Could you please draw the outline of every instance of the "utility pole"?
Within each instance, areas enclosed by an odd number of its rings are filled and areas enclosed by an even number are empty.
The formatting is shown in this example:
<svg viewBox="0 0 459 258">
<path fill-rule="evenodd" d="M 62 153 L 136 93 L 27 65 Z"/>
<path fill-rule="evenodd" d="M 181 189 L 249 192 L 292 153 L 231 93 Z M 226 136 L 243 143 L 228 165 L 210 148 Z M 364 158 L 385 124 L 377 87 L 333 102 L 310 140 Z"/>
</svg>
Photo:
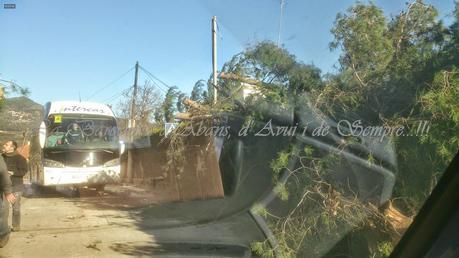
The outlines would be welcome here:
<svg viewBox="0 0 459 258">
<path fill-rule="evenodd" d="M 131 108 L 131 113 L 130 120 L 128 126 L 130 128 L 134 128 L 135 126 L 136 102 L 135 104 L 137 92 L 138 73 L 139 64 L 137 60 L 135 67 L 135 75 L 133 88 L 133 92 Z"/>
<path fill-rule="evenodd" d="M 126 169 L 124 174 L 122 170 L 122 180 L 127 183 L 132 183 L 133 179 L 134 171 L 134 156 L 133 158 L 134 153 L 132 151 L 134 139 L 134 135 L 135 131 L 133 130 L 128 130 L 129 134 L 129 141 L 127 151 L 127 160 Z M 128 128 L 131 129 L 135 128 L 136 106 L 136 102 L 137 88 L 139 64 L 137 60 L 135 67 L 135 75 L 133 89 L 133 93 L 131 107 L 131 111 L 130 118 L 128 124 Z"/>
<path fill-rule="evenodd" d="M 212 20 L 212 55 L 213 75 L 213 104 L 215 105 L 217 102 L 217 17 L 213 15 Z"/>
</svg>

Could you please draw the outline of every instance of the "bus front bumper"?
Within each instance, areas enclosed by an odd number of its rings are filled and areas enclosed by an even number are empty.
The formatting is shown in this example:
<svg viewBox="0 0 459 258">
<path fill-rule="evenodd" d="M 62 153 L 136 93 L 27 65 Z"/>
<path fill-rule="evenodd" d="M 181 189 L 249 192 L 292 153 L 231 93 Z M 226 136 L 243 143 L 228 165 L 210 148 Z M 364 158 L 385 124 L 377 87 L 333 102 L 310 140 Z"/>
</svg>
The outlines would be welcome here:
<svg viewBox="0 0 459 258">
<path fill-rule="evenodd" d="M 56 185 L 85 185 L 108 184 L 115 183 L 119 182 L 120 178 L 120 167 L 118 164 L 117 166 L 105 167 L 106 166 L 90 167 L 66 167 L 62 168 L 44 167 L 44 180 L 43 185 L 47 186 Z"/>
</svg>

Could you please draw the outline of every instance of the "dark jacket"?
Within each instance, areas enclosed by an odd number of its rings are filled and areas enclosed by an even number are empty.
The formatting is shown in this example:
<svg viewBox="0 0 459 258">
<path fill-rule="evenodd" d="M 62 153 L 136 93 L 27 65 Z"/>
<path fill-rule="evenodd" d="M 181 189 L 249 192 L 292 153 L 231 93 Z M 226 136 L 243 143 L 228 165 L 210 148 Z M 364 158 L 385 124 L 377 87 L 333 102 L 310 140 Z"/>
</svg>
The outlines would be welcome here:
<svg viewBox="0 0 459 258">
<path fill-rule="evenodd" d="M 64 138 L 67 143 L 72 144 L 78 143 L 83 141 L 84 139 L 84 135 L 82 131 L 80 129 L 76 130 L 71 129 L 65 134 Z"/>
<path fill-rule="evenodd" d="M 7 194 L 12 193 L 12 184 L 9 175 L 7 171 L 6 165 L 3 158 L 1 156 L 0 159 L 0 196 L 3 194 Z"/>
<path fill-rule="evenodd" d="M 23 176 L 27 173 L 28 169 L 28 167 L 26 159 L 15 151 L 16 152 L 10 153 L 6 153 L 2 154 L 3 157 L 5 161 L 7 168 L 8 171 L 13 171 L 13 176 L 12 174 L 11 179 L 13 190 L 13 192 L 16 192 L 23 191 L 24 186 L 23 183 Z"/>
</svg>

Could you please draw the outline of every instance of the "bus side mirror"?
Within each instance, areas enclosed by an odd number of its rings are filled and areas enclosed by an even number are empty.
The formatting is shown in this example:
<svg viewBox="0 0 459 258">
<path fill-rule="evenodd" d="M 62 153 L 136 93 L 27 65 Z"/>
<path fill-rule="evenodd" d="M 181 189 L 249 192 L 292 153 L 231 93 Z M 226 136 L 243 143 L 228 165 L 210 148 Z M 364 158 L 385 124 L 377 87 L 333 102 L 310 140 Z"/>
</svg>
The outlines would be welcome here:
<svg viewBox="0 0 459 258">
<path fill-rule="evenodd" d="M 46 136 L 46 125 L 43 121 L 40 125 L 39 130 L 39 143 L 41 148 L 43 148 L 45 146 Z"/>
<path fill-rule="evenodd" d="M 118 142 L 120 143 L 120 155 L 124 153 L 125 149 L 125 143 L 122 141 Z"/>
</svg>

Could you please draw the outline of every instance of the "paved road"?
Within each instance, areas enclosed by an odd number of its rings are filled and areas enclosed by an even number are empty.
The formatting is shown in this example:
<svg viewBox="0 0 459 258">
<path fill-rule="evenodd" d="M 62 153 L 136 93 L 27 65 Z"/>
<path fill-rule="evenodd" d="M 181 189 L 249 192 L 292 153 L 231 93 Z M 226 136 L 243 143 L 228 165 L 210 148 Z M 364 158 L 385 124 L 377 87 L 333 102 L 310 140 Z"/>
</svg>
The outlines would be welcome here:
<svg viewBox="0 0 459 258">
<path fill-rule="evenodd" d="M 166 227 L 158 227 L 158 225 L 166 225 L 175 218 L 167 218 L 164 214 L 159 218 L 145 216 L 145 209 L 141 207 L 148 203 L 154 203 L 154 200 L 123 195 L 117 195 L 109 191 L 101 194 L 93 190 L 86 189 L 81 192 L 81 197 L 70 197 L 63 193 L 34 194 L 22 200 L 22 230 L 18 232 L 12 232 L 10 240 L 7 246 L 0 250 L 0 257 L 132 257 L 147 256 L 163 257 L 163 255 L 154 255 L 169 250 L 176 255 L 186 253 L 188 248 L 194 252 L 196 257 L 202 257 L 203 253 L 198 252 L 200 247 L 195 244 L 233 245 L 237 246 L 248 245 L 255 239 L 262 240 L 262 235 L 251 218 L 248 214 L 241 214 L 217 223 L 184 226 L 171 229 Z M 214 249 L 229 253 L 246 253 L 246 249 L 218 247 Z M 189 243 L 189 245 L 177 244 L 177 241 Z M 205 247 L 205 252 L 212 249 Z M 157 225 L 152 227 L 148 225 Z"/>
</svg>

